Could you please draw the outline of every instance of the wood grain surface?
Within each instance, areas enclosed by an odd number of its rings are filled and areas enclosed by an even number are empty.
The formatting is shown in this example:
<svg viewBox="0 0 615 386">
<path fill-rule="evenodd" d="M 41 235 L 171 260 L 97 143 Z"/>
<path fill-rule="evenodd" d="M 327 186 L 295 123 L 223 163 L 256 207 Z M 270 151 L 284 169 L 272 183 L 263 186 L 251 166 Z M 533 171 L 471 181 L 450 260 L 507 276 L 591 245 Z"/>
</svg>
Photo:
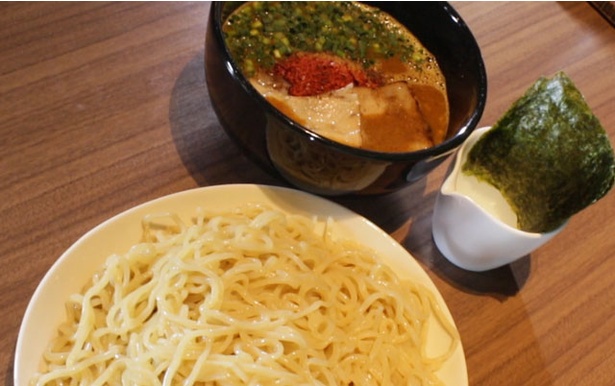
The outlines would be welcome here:
<svg viewBox="0 0 615 386">
<path fill-rule="evenodd" d="M 286 186 L 284 182 L 266 173 L 242 155 L 221 128 L 213 112 L 204 79 L 204 36 L 209 5 L 205 3 L 130 2 L 114 3 L 17 3 L 0 3 L 0 311 L 0 382 L 12 386 L 15 343 L 23 314 L 38 283 L 57 258 L 84 233 L 110 217 L 133 206 L 164 195 L 196 187 L 229 183 L 258 183 Z M 612 385 L 615 374 L 612 355 L 615 341 L 615 192 L 578 214 L 553 241 L 512 265 L 482 273 L 465 272 L 448 263 L 436 249 L 431 237 L 431 216 L 436 192 L 442 182 L 450 159 L 425 179 L 401 191 L 386 196 L 337 198 L 338 202 L 362 214 L 394 236 L 420 262 L 441 291 L 455 319 L 463 341 L 471 385 Z M 587 2 L 454 3 L 455 7 L 473 31 L 483 53 L 489 80 L 487 104 L 480 126 L 490 125 L 539 77 L 563 70 L 573 79 L 615 143 L 615 29 Z"/>
</svg>

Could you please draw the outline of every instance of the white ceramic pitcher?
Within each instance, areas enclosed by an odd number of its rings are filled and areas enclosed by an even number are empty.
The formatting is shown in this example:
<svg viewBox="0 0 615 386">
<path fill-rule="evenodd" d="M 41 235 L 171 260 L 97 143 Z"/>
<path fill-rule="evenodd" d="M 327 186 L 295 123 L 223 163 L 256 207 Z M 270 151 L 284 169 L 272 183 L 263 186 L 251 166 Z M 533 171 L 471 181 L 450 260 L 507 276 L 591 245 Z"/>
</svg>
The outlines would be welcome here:
<svg viewBox="0 0 615 386">
<path fill-rule="evenodd" d="M 519 230 L 516 226 L 516 215 L 501 194 L 495 187 L 472 176 L 465 175 L 461 170 L 470 149 L 490 127 L 475 130 L 457 152 L 454 164 L 442 185 L 437 197 L 433 213 L 432 232 L 435 243 L 439 250 L 449 261 L 462 268 L 473 271 L 483 271 L 506 265 L 530 253 L 551 239 L 563 229 L 565 224 L 553 231 L 546 233 L 532 233 Z"/>
</svg>

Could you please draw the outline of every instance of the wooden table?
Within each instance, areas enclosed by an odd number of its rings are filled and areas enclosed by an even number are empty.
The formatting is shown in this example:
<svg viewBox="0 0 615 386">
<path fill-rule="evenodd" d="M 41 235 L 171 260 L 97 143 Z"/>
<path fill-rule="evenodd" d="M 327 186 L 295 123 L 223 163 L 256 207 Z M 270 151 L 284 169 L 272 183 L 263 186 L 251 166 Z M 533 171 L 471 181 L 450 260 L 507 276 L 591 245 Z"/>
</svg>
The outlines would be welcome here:
<svg viewBox="0 0 615 386">
<path fill-rule="evenodd" d="M 14 351 L 21 319 L 35 287 L 55 260 L 86 231 L 121 211 L 154 198 L 195 187 L 231 183 L 259 183 L 285 186 L 284 182 L 265 173 L 243 156 L 221 129 L 211 107 L 204 79 L 203 60 L 204 36 L 208 3 L 0 3 L 0 287 L 0 379 L 12 386 Z M 424 267 L 446 299 L 463 339 L 471 385 L 611 385 L 615 376 L 612 356 L 615 338 L 615 191 L 573 218 L 563 232 L 550 243 L 512 265 L 484 273 L 465 272 L 448 263 L 435 248 L 431 236 L 431 218 L 435 194 L 442 181 L 450 159 L 424 180 L 397 193 L 378 197 L 351 197 L 335 200 L 369 218 L 400 241 Z M 563 70 L 574 80 L 615 143 L 615 29 L 587 3 L 454 3 L 481 46 L 489 78 L 488 100 L 480 127 L 491 124 L 539 77 Z"/>
</svg>

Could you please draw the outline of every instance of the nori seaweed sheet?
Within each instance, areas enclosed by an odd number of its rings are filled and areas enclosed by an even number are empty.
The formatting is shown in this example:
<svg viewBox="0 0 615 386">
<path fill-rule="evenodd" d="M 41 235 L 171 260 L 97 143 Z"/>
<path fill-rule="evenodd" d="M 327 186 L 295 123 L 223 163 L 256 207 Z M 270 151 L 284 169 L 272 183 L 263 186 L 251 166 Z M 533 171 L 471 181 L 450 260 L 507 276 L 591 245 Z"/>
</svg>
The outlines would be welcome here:
<svg viewBox="0 0 615 386">
<path fill-rule="evenodd" d="M 519 229 L 530 232 L 542 233 L 556 229 L 573 215 L 603 197 L 612 188 L 615 178 L 615 156 L 607 134 L 579 91 L 565 73 L 559 72 L 551 78 L 541 78 L 519 98 L 491 129 L 472 148 L 463 167 L 464 173 L 474 175 L 496 187 L 509 203 L 517 215 Z"/>
</svg>

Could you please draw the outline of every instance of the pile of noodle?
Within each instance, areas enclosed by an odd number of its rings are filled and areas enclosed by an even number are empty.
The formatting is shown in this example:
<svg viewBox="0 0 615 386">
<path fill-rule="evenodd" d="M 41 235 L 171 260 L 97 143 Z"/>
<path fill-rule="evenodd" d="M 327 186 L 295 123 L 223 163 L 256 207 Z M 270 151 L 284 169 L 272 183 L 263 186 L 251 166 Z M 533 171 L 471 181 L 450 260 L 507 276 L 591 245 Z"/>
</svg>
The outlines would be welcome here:
<svg viewBox="0 0 615 386">
<path fill-rule="evenodd" d="M 335 237 L 331 221 L 323 223 L 301 216 L 292 216 L 257 205 L 247 205 L 224 213 L 209 213 L 199 210 L 192 224 L 184 225 L 175 215 L 150 216 L 144 220 L 144 240 L 122 255 L 111 255 L 81 294 L 72 295 L 67 304 L 68 318 L 44 355 L 44 370 L 34 376 L 33 385 L 404 385 L 439 384 L 435 373 L 452 354 L 458 342 L 457 332 L 442 314 L 429 290 L 411 281 L 400 281 L 388 267 L 379 263 L 374 253 L 361 246 Z M 436 357 L 428 357 L 426 350 L 427 319 L 434 316 L 450 335 L 452 343 L 447 351 Z"/>
</svg>

